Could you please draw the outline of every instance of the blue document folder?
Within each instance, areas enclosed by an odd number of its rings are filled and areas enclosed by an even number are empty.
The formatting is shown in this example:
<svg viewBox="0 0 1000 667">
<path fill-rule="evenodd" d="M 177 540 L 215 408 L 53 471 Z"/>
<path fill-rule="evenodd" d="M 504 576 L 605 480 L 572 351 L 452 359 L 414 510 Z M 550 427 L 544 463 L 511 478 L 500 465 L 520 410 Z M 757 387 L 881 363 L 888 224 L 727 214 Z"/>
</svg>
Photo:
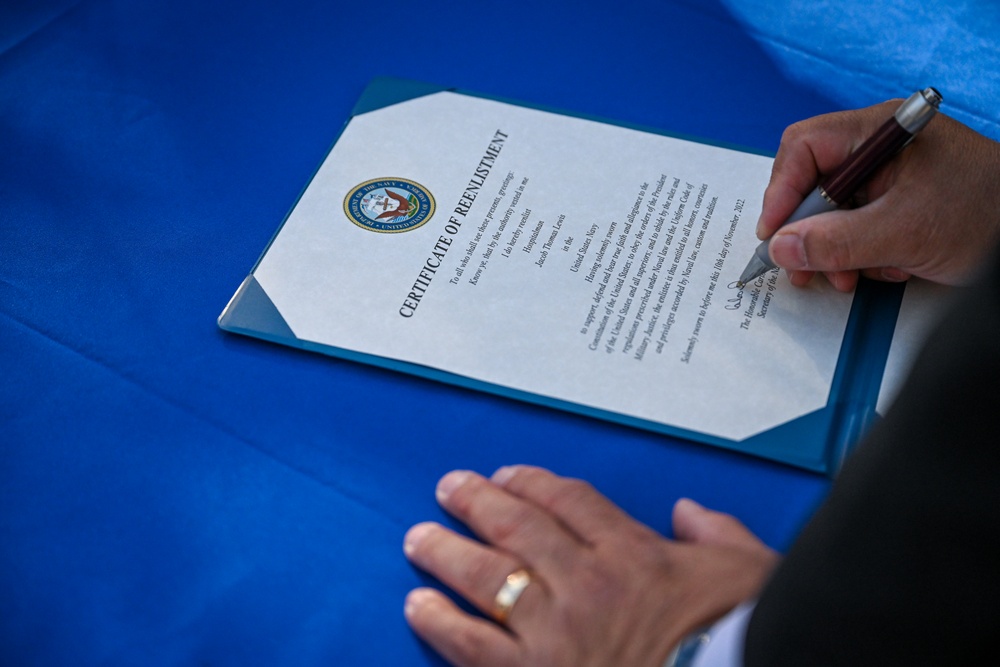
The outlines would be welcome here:
<svg viewBox="0 0 1000 667">
<path fill-rule="evenodd" d="M 834 475 L 846 454 L 877 417 L 875 409 L 904 286 L 862 280 L 854 296 L 827 404 L 822 408 L 746 439 L 734 440 L 635 417 L 488 382 L 437 368 L 298 338 L 254 274 L 267 252 L 267 248 L 217 320 L 220 327 L 227 331 L 436 380 L 624 424 L 680 438 L 734 450 L 818 472 Z M 352 113 L 352 117 L 412 99 L 446 90 L 484 99 L 496 98 L 408 80 L 377 79 L 363 92 Z M 627 127 L 652 134 L 678 137 L 667 132 L 570 113 L 566 115 Z M 552 109 L 505 100 L 498 101 L 551 112 Z M 717 145 L 723 144 L 680 136 L 686 140 Z"/>
</svg>

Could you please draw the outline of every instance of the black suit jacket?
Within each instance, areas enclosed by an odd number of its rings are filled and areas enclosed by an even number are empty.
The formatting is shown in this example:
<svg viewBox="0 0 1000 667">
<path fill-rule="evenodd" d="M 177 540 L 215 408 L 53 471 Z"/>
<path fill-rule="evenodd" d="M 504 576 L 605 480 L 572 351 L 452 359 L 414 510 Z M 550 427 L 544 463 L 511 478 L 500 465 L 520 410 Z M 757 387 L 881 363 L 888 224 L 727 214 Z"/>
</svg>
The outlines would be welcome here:
<svg viewBox="0 0 1000 667">
<path fill-rule="evenodd" d="M 826 501 L 801 534 L 763 592 L 748 627 L 745 651 L 746 667 L 845 665 L 961 665 L 1000 664 L 995 632 L 1000 625 L 1000 263 L 994 262 L 975 287 L 963 290 L 930 337 L 896 403 L 845 464 Z"/>
</svg>

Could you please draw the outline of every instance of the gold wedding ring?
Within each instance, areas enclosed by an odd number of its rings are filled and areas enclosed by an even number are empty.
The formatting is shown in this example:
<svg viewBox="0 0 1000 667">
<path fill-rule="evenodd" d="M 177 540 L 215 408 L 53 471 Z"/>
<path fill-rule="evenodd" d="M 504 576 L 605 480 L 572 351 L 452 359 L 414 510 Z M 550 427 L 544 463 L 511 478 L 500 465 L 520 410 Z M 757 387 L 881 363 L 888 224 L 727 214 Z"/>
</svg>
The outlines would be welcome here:
<svg viewBox="0 0 1000 667">
<path fill-rule="evenodd" d="M 527 569 L 520 569 L 507 576 L 504 583 L 496 594 L 494 602 L 493 618 L 501 624 L 505 624 L 515 604 L 523 592 L 531 582 L 531 577 Z"/>
</svg>

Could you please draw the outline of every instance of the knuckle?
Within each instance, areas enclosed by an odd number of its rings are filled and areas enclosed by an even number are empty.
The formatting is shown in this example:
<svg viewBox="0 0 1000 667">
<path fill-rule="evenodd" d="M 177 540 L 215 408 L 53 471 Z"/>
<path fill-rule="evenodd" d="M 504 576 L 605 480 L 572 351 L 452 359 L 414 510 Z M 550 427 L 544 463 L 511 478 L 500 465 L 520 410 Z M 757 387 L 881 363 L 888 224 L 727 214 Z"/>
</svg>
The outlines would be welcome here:
<svg viewBox="0 0 1000 667">
<path fill-rule="evenodd" d="M 517 534 L 524 530 L 524 527 L 530 523 L 534 515 L 534 509 L 528 505 L 518 504 L 501 513 L 499 513 L 493 517 L 490 526 L 490 541 L 499 545 L 509 545 Z"/>
<path fill-rule="evenodd" d="M 452 490 L 449 494 L 445 503 L 446 507 L 453 513 L 461 517 L 468 517 L 471 513 L 475 511 L 484 489 L 484 485 L 483 480 L 474 476 Z"/>
<path fill-rule="evenodd" d="M 809 230 L 803 238 L 809 269 L 826 271 L 852 269 L 854 260 L 854 249 L 849 240 L 838 234 L 829 233 L 828 226 Z"/>
<path fill-rule="evenodd" d="M 647 553 L 641 545 L 630 543 L 627 547 L 627 554 L 622 552 L 608 553 L 594 553 L 574 570 L 574 587 L 582 594 L 576 599 L 585 599 L 593 601 L 596 605 L 607 608 L 614 608 L 630 596 L 636 583 L 645 580 L 645 576 L 651 570 L 649 558 L 657 559 L 661 556 Z M 620 565 L 626 554 L 632 566 L 626 572 Z"/>
<path fill-rule="evenodd" d="M 577 505 L 588 496 L 592 495 L 596 492 L 593 486 L 589 483 L 580 479 L 565 479 L 553 492 L 548 500 L 548 504 L 550 508 L 557 511 L 562 508 L 571 507 Z"/>
<path fill-rule="evenodd" d="M 463 517 L 468 515 L 472 511 L 475 495 L 474 489 L 471 489 L 472 484 L 467 483 L 453 491 L 448 497 L 447 502 L 447 507 L 453 512 Z"/>
<path fill-rule="evenodd" d="M 804 121 L 798 121 L 786 127 L 780 139 L 780 145 L 791 144 L 796 143 L 805 133 Z"/>
<path fill-rule="evenodd" d="M 826 262 L 831 270 L 843 270 L 855 268 L 853 246 L 844 239 L 838 238 L 832 238 L 827 245 L 827 253 Z"/>
<path fill-rule="evenodd" d="M 475 590 L 492 590 L 500 588 L 504 574 L 498 574 L 493 561 L 486 558 L 467 558 L 464 563 L 464 578 L 466 583 Z"/>
<path fill-rule="evenodd" d="M 615 599 L 619 591 L 620 583 L 606 567 L 592 565 L 582 570 L 579 574 L 576 584 L 588 599 L 600 605 L 609 603 Z"/>
<path fill-rule="evenodd" d="M 469 626 L 459 626 L 449 633 L 450 640 L 454 653 L 460 657 L 461 664 L 478 665 L 487 664 L 491 655 L 491 646 L 484 635 Z"/>
</svg>

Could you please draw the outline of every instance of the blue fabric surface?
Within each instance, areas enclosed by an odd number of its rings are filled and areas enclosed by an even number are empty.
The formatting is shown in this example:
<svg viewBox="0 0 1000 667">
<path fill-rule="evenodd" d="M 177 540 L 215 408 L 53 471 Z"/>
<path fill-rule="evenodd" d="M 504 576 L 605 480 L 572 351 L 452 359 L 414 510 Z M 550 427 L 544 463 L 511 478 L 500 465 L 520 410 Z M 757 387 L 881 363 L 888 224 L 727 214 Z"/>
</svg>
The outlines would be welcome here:
<svg viewBox="0 0 1000 667">
<path fill-rule="evenodd" d="M 768 21 L 763 3 L 672 2 L 464 4 L 420 3 L 229 2 L 86 0 L 75 2 L 7 2 L 0 6 L 0 483 L 0 665 L 440 664 L 408 630 L 402 616 L 403 595 L 426 578 L 406 563 L 400 545 L 407 526 L 424 519 L 448 521 L 434 503 L 433 484 L 446 470 L 529 462 L 588 479 L 641 520 L 668 534 L 671 504 L 682 494 L 737 515 L 776 548 L 785 548 L 828 488 L 820 477 L 758 460 L 385 371 L 224 334 L 214 323 L 333 140 L 368 80 L 379 75 L 405 77 L 772 151 L 787 123 L 866 99 L 905 94 L 928 82 L 920 64 L 893 61 L 892 69 L 853 52 L 846 31 L 873 39 L 885 26 L 858 23 L 864 5 L 848 1 L 844 21 Z M 966 2 L 966 12 L 948 9 L 937 52 L 961 55 L 940 66 L 968 118 L 996 123 L 994 51 L 969 48 L 965 34 L 990 42 L 989 11 Z M 775 48 L 808 34 L 829 44 L 824 57 L 838 76 L 812 75 L 800 50 Z M 945 3 L 920 3 L 916 14 L 926 18 Z"/>
<path fill-rule="evenodd" d="M 992 138 L 1000 140 L 1000 4 L 992 0 L 942 1 L 887 0 L 876 4 L 869 2 L 820 0 L 808 3 L 794 0 L 722 0 L 725 5 L 789 77 L 808 86 L 848 108 L 865 106 L 933 85 L 945 98 L 944 112 Z"/>
</svg>

